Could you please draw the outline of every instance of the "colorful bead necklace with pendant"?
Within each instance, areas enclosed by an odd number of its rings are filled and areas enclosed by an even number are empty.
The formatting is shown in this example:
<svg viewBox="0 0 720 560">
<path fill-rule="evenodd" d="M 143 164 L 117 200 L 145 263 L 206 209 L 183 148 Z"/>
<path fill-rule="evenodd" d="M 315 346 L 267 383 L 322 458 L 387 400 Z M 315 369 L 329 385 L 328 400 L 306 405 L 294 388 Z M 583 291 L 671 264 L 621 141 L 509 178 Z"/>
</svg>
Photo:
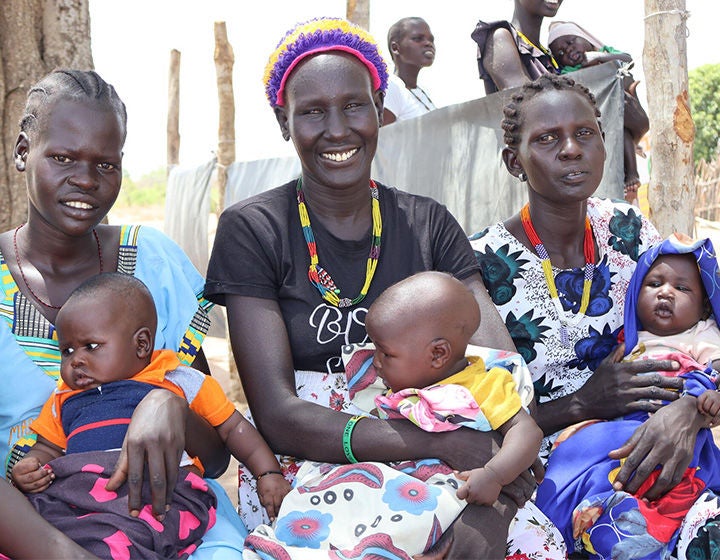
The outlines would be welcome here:
<svg viewBox="0 0 720 560">
<path fill-rule="evenodd" d="M 553 275 L 551 262 L 548 253 L 533 226 L 530 216 L 529 206 L 527 203 L 522 209 L 520 214 L 522 227 L 541 260 L 546 283 L 553 302 L 556 308 L 561 325 L 561 340 L 564 346 L 569 346 L 569 339 L 568 326 L 575 326 L 583 319 L 588 308 L 595 267 L 595 249 L 590 221 L 588 217 L 585 218 L 585 230 L 583 246 L 583 251 L 585 260 L 583 288 L 579 310 L 572 321 L 567 319 L 567 313 L 562 306 Z"/>
<path fill-rule="evenodd" d="M 372 213 L 372 241 L 369 256 L 367 261 L 365 281 L 358 295 L 354 299 L 340 298 L 340 290 L 335 284 L 329 273 L 320 266 L 316 245 L 302 188 L 302 181 L 298 178 L 296 191 L 299 214 L 304 236 L 306 241 L 310 257 L 310 263 L 308 273 L 309 280 L 315 286 L 326 301 L 336 307 L 349 307 L 362 301 L 368 293 L 377 265 L 380 254 L 382 229 L 382 221 L 380 209 L 378 189 L 375 183 L 371 180 L 369 185 L 371 197 Z"/>
</svg>

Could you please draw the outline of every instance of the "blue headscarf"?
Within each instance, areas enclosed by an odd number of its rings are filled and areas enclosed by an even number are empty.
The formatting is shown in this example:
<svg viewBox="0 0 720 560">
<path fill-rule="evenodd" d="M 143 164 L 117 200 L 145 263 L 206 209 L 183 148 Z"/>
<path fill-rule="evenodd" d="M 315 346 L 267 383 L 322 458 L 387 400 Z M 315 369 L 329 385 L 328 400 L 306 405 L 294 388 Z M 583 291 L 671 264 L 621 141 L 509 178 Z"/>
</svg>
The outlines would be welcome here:
<svg viewBox="0 0 720 560">
<path fill-rule="evenodd" d="M 644 330 L 637 314 L 637 302 L 642 283 L 647 273 L 658 257 L 662 255 L 691 254 L 695 257 L 699 268 L 701 278 L 715 318 L 720 318 L 720 273 L 713 244 L 709 238 L 694 240 L 682 234 L 675 233 L 660 243 L 649 248 L 640 257 L 628 287 L 625 302 L 624 332 L 625 342 L 625 355 L 629 354 L 638 343 L 638 330 Z"/>
</svg>

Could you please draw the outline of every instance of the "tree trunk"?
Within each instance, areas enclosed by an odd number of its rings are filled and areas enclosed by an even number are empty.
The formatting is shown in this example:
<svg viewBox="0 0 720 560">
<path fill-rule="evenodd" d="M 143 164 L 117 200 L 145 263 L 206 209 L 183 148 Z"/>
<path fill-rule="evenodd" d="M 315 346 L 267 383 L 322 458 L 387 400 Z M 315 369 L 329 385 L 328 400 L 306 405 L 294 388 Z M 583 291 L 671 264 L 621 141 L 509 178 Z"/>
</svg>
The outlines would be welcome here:
<svg viewBox="0 0 720 560">
<path fill-rule="evenodd" d="M 168 105 L 167 128 L 167 168 L 168 174 L 172 167 L 179 164 L 179 155 L 180 141 L 179 122 L 180 100 L 180 70 L 181 52 L 172 48 L 170 55 L 170 61 L 168 85 Z"/>
<path fill-rule="evenodd" d="M 684 0 L 645 0 L 645 40 L 643 56 L 643 66 L 648 96 L 648 115 L 650 123 L 651 167 L 649 192 L 650 218 L 664 237 L 676 231 L 692 236 L 694 228 L 694 204 L 696 196 L 693 168 L 693 144 L 695 131 L 689 107 L 686 32 L 687 13 Z"/>
<path fill-rule="evenodd" d="M 0 139 L 0 231 L 4 231 L 23 222 L 27 216 L 27 201 L 24 177 L 15 171 L 12 154 L 19 130 L 18 126 L 24 107 L 28 89 L 43 76 L 53 69 L 60 67 L 86 69 L 93 69 L 90 33 L 89 0 L 3 0 L 0 12 L 0 98 L 0 125 L 2 132 Z"/>
<path fill-rule="evenodd" d="M 369 30 L 370 20 L 369 14 L 370 10 L 370 0 L 347 0 L 346 7 L 346 19 L 366 30 Z"/>
</svg>

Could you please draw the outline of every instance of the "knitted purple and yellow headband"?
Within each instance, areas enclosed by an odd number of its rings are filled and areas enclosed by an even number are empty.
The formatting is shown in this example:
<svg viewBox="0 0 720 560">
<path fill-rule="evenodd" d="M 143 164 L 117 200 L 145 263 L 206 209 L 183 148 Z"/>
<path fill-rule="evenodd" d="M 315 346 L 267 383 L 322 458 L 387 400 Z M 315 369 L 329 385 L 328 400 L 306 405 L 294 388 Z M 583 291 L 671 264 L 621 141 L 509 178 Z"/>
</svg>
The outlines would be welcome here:
<svg viewBox="0 0 720 560">
<path fill-rule="evenodd" d="M 329 51 L 342 51 L 353 55 L 365 65 L 371 74 L 373 89 L 384 92 L 387 86 L 388 74 L 386 65 L 372 36 L 365 30 L 341 18 L 318 18 L 299 24 L 287 32 L 270 57 L 264 72 L 264 79 L 266 95 L 272 107 L 284 106 L 284 91 L 287 80 L 294 68 L 304 59 L 311 55 Z"/>
</svg>

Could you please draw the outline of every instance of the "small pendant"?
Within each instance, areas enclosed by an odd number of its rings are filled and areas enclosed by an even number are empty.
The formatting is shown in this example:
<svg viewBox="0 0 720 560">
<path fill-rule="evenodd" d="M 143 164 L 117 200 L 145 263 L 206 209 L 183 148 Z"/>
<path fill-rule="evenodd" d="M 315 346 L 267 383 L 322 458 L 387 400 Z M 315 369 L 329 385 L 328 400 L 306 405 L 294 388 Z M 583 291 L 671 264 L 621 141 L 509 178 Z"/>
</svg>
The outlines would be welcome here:
<svg viewBox="0 0 720 560">
<path fill-rule="evenodd" d="M 348 298 L 343 298 L 339 300 L 338 305 L 339 308 L 343 308 L 352 306 L 352 300 Z"/>
<path fill-rule="evenodd" d="M 570 347 L 570 343 L 568 330 L 566 326 L 562 325 L 560 329 L 560 335 L 561 343 L 563 347 L 568 348 Z"/>
</svg>

